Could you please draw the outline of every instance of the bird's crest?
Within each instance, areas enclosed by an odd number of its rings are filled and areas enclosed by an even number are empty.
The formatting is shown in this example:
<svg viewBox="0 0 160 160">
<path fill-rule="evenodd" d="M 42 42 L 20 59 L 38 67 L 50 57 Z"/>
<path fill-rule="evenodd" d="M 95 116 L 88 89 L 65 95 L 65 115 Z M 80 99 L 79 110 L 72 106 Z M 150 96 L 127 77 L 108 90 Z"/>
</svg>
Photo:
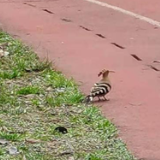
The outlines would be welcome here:
<svg viewBox="0 0 160 160">
<path fill-rule="evenodd" d="M 108 75 L 110 73 L 108 72 L 116 73 L 114 71 L 110 71 L 110 70 L 103 69 L 98 75 L 99 76 L 104 75 Z"/>
</svg>

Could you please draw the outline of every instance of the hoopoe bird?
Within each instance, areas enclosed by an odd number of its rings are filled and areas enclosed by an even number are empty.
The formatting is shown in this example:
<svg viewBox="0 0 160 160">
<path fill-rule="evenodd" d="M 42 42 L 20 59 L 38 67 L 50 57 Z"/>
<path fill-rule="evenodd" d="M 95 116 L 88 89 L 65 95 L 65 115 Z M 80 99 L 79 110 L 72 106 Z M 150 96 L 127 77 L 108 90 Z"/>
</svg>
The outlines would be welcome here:
<svg viewBox="0 0 160 160">
<path fill-rule="evenodd" d="M 103 100 L 109 100 L 107 99 L 106 99 L 105 95 L 109 93 L 111 89 L 111 83 L 108 76 L 109 76 L 109 73 L 112 72 L 114 73 L 114 71 L 105 70 L 105 69 L 103 70 L 97 75 L 100 76 L 102 75 L 102 79 L 98 82 L 94 84 L 94 85 L 91 89 L 90 94 L 87 96 L 86 97 L 84 100 L 84 102 L 88 103 L 94 100 L 93 99 L 93 98 L 98 97 L 99 102 L 101 99 L 102 101 L 101 97 L 103 97 Z"/>
</svg>

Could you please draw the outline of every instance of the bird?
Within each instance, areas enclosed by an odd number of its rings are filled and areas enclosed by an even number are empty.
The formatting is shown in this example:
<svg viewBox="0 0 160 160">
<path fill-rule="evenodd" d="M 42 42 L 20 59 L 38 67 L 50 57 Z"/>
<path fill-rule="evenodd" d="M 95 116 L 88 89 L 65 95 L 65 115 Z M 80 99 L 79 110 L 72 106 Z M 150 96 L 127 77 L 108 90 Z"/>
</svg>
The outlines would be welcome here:
<svg viewBox="0 0 160 160">
<path fill-rule="evenodd" d="M 92 102 L 95 97 L 99 97 L 98 98 L 99 101 L 104 100 L 106 101 L 110 99 L 106 99 L 105 95 L 109 93 L 112 87 L 111 84 L 109 77 L 109 74 L 110 72 L 115 73 L 114 71 L 110 71 L 110 70 L 103 69 L 98 75 L 98 77 L 102 76 L 102 78 L 99 82 L 95 83 L 93 87 L 91 89 L 90 94 L 85 97 L 84 102 L 87 103 Z M 103 99 L 100 98 L 103 97 Z"/>
</svg>

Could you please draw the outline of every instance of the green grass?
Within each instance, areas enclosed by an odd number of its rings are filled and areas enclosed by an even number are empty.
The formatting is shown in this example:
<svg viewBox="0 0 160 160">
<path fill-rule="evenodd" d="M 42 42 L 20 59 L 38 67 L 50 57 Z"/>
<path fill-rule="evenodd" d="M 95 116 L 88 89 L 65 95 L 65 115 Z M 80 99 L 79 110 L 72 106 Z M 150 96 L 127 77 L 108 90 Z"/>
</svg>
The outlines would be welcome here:
<svg viewBox="0 0 160 160">
<path fill-rule="evenodd" d="M 9 141 L 14 141 L 12 142 L 17 141 L 22 140 L 20 139 L 24 136 L 21 134 L 13 133 L 1 132 L 0 135 L 1 138 Z"/>
<path fill-rule="evenodd" d="M 20 89 L 17 90 L 17 94 L 25 95 L 32 94 L 40 94 L 41 90 L 39 87 L 35 86 L 27 86 L 25 87 L 24 87 Z"/>
<path fill-rule="evenodd" d="M 0 159 L 4 160 L 8 159 L 13 160 L 20 160 L 24 159 L 31 160 L 93 160 L 136 160 L 128 150 L 126 146 L 118 136 L 118 132 L 115 126 L 108 120 L 101 115 L 101 113 L 97 107 L 81 103 L 84 96 L 79 90 L 73 79 L 68 79 L 61 73 L 54 70 L 49 62 L 45 61 L 44 62 L 40 61 L 36 54 L 30 49 L 17 40 L 12 39 L 10 36 L 3 32 L 0 32 L 0 46 L 3 46 L 3 50 L 9 52 L 9 55 L 0 57 L 0 139 L 8 140 L 8 144 L 0 145 Z M 8 146 L 16 146 L 20 154 L 14 155 L 10 155 L 8 152 Z M 63 126 L 67 129 L 68 133 L 66 134 L 55 132 L 55 128 L 59 126 Z"/>
</svg>

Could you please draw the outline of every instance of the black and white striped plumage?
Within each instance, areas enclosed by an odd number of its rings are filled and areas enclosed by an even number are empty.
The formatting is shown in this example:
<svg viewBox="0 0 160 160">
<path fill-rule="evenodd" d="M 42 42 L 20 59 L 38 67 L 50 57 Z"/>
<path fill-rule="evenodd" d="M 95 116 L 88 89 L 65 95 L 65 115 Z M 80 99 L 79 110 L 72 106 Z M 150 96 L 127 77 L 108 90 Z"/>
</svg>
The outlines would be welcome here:
<svg viewBox="0 0 160 160">
<path fill-rule="evenodd" d="M 102 96 L 104 100 L 108 100 L 105 98 L 105 95 L 109 93 L 111 89 L 111 83 L 108 77 L 109 72 L 112 72 L 107 70 L 102 70 L 102 72 L 100 72 L 98 76 L 102 75 L 102 79 L 97 83 L 95 83 L 93 87 L 92 86 L 90 94 L 86 97 L 85 102 L 90 102 L 92 101 L 94 97 L 98 97 L 98 101 L 99 99 L 100 101 Z"/>
</svg>

